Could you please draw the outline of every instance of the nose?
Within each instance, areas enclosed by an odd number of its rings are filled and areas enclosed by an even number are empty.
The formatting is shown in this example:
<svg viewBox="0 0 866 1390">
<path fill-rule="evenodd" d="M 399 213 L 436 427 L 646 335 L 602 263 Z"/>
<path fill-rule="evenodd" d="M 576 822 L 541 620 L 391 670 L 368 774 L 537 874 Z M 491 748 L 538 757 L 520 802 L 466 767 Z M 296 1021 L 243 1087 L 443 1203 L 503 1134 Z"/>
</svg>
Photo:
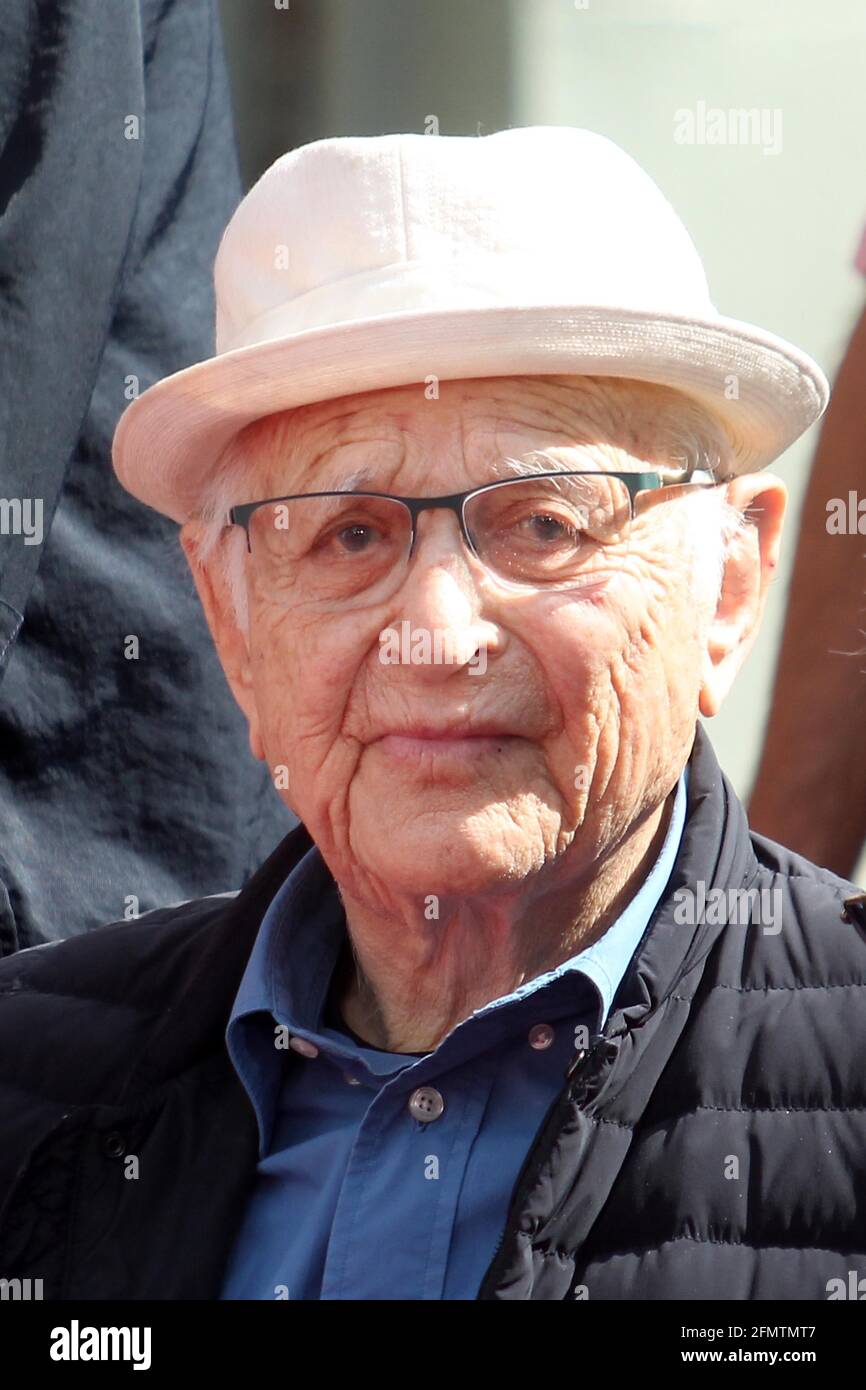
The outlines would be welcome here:
<svg viewBox="0 0 866 1390">
<path fill-rule="evenodd" d="M 418 520 L 415 543 L 403 584 L 394 597 L 391 624 L 404 634 L 408 631 L 412 665 L 427 672 L 430 679 L 436 680 L 468 667 L 479 672 L 489 659 L 504 648 L 506 639 L 502 627 L 482 616 L 483 594 L 479 587 L 480 574 L 478 563 L 466 547 L 456 515 L 443 510 L 423 512 Z"/>
</svg>

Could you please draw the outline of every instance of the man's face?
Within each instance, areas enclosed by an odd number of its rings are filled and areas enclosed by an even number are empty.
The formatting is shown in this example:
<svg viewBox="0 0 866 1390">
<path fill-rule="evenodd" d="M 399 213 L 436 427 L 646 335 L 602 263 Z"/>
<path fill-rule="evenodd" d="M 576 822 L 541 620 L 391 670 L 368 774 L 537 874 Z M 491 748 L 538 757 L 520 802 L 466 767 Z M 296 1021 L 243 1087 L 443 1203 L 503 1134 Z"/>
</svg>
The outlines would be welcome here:
<svg viewBox="0 0 866 1390">
<path fill-rule="evenodd" d="M 695 724 L 703 647 L 682 500 L 653 506 L 635 519 L 627 548 L 615 547 L 592 587 L 543 592 L 500 585 L 464 547 L 454 514 L 435 510 L 420 515 L 415 552 L 401 582 L 388 599 L 362 607 L 274 601 L 247 558 L 250 626 L 247 709 L 254 739 L 340 883 L 385 902 L 394 894 L 462 894 L 508 888 L 545 865 L 564 877 L 583 873 L 668 792 L 689 751 Z M 365 488 L 408 496 L 451 494 L 493 480 L 495 462 L 551 447 L 564 468 L 599 468 L 600 458 L 574 442 L 587 439 L 586 419 L 567 386 L 548 380 L 509 379 L 443 383 L 439 400 L 427 401 L 414 385 L 325 403 L 294 413 L 299 456 L 290 477 L 274 458 L 262 463 L 255 494 L 262 497 L 332 488 L 360 467 L 374 470 Z M 380 632 L 429 633 L 434 661 L 384 659 Z"/>
</svg>

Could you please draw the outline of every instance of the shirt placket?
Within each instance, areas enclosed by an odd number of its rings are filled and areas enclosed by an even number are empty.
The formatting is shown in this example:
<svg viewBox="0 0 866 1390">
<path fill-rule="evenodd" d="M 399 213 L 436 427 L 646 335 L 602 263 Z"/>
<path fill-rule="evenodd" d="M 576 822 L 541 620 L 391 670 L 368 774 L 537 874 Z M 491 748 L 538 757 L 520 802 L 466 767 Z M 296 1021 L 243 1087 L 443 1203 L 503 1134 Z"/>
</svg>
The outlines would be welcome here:
<svg viewBox="0 0 866 1390">
<path fill-rule="evenodd" d="M 388 1076 L 372 1080 L 376 1090 L 357 1133 L 343 1181 L 331 1231 L 322 1283 L 322 1299 L 391 1298 L 397 1288 L 402 1301 L 442 1299 L 457 1209 L 468 1157 L 483 1120 L 493 1078 L 490 1060 L 480 1060 L 462 1074 L 453 1068 L 441 1075 L 431 1058 L 425 1058 Z"/>
</svg>

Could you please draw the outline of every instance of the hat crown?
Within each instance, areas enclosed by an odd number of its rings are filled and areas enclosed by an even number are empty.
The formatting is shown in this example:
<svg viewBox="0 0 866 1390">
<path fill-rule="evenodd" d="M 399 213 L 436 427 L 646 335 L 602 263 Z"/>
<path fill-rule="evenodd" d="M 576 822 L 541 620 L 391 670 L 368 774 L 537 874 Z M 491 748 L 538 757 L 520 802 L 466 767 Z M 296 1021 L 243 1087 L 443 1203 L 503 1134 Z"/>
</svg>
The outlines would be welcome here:
<svg viewBox="0 0 866 1390">
<path fill-rule="evenodd" d="M 127 406 L 115 431 L 112 453 L 117 477 L 135 496 L 180 521 L 200 512 L 215 462 L 238 431 L 255 419 L 312 403 L 410 385 L 427 390 L 439 381 L 513 376 L 590 374 L 655 382 L 686 394 L 724 422 L 732 442 L 730 471 L 740 473 L 767 465 L 819 417 L 828 399 L 828 383 L 819 366 L 798 348 L 761 328 L 719 315 L 711 301 L 700 257 L 679 218 L 649 176 L 619 147 L 599 134 L 571 127 L 520 127 L 477 138 L 408 134 L 322 140 L 285 154 L 265 172 L 239 205 L 224 234 L 215 263 L 217 353 L 153 384 Z"/>
<path fill-rule="evenodd" d="M 648 174 L 614 142 L 589 130 L 558 126 L 513 128 L 487 136 L 393 135 L 323 139 L 285 154 L 265 172 L 239 205 L 223 235 L 215 265 L 217 353 L 297 332 L 397 313 L 507 305 L 581 305 L 701 316 L 714 313 L 701 260 L 684 225 Z"/>
</svg>

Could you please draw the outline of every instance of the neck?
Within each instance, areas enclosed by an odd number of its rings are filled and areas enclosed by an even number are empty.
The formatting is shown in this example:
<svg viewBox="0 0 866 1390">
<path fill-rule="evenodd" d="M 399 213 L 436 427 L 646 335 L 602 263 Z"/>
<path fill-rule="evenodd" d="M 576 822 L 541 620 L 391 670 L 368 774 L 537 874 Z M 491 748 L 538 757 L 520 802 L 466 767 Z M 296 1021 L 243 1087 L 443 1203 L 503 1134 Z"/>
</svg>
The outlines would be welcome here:
<svg viewBox="0 0 866 1390">
<path fill-rule="evenodd" d="M 349 1028 L 373 1047 L 388 1051 L 415 1053 L 434 1050 L 446 1035 L 475 1010 L 561 964 L 604 934 L 633 898 L 658 857 L 670 820 L 675 792 L 634 826 L 623 840 L 589 869 L 553 886 L 539 882 L 507 898 L 492 895 L 456 901 L 439 920 L 428 921 L 416 903 L 384 914 L 342 892 L 351 946 L 335 972 L 334 989 L 339 1011 Z M 566 870 L 572 846 L 562 860 Z"/>
</svg>

